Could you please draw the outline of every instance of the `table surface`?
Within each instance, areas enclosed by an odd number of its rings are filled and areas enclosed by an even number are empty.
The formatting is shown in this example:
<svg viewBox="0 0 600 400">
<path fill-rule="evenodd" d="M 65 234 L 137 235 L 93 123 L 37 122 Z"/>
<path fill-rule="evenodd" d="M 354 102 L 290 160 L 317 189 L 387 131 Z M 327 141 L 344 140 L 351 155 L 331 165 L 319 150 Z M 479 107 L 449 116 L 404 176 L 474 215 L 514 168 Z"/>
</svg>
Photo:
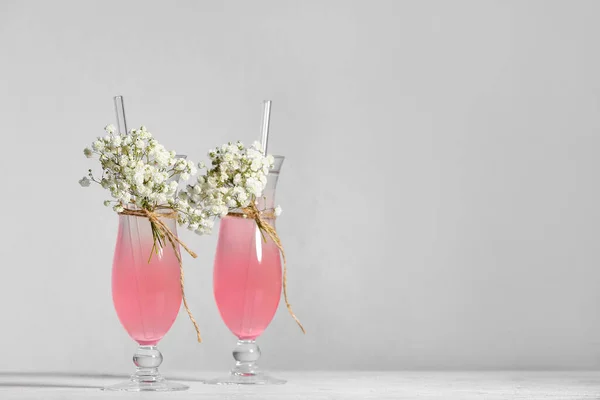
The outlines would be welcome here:
<svg viewBox="0 0 600 400">
<path fill-rule="evenodd" d="M 493 400 L 498 399 L 578 399 L 600 399 L 600 371 L 566 372 L 497 371 L 493 372 L 432 372 L 428 371 L 410 372 L 329 372 L 282 372 L 272 375 L 289 380 L 287 384 L 272 386 L 219 386 L 202 384 L 202 379 L 213 378 L 221 374 L 202 372 L 193 375 L 189 373 L 172 375 L 171 379 L 188 384 L 191 388 L 184 392 L 148 393 L 103 392 L 100 387 L 124 381 L 122 377 L 66 374 L 0 373 L 0 400 L 41 399 L 45 400 L 126 399 L 184 399 L 276 400 L 297 399 L 308 400 L 353 399 L 395 399 L 458 399 L 462 400 L 479 399 Z"/>
</svg>

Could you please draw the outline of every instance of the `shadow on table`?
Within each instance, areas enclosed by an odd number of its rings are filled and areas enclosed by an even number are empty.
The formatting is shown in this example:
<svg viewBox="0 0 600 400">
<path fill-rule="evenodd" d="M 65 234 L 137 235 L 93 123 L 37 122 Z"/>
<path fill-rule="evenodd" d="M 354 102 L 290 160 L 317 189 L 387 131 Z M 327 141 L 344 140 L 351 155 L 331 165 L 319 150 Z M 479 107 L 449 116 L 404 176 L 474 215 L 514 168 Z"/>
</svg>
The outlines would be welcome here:
<svg viewBox="0 0 600 400">
<path fill-rule="evenodd" d="M 117 380 L 115 379 L 127 380 L 130 375 L 115 374 L 70 373 L 53 372 L 0 372 L 0 387 L 25 388 L 53 388 L 100 389 L 107 385 L 96 385 L 83 383 L 69 382 L 48 382 L 49 379 L 55 378 L 66 379 L 64 378 L 87 379 L 100 379 Z M 165 376 L 168 380 L 177 381 L 184 381 L 193 382 L 191 381 L 203 382 L 203 379 L 189 378 L 180 378 L 173 376 Z M 20 380 L 15 378 L 21 378 Z"/>
<path fill-rule="evenodd" d="M 17 383 L 17 382 L 13 383 L 7 382 L 0 382 L 0 387 L 17 388 L 75 388 L 79 388 L 100 389 L 104 386 L 85 385 L 69 384 L 54 384 L 50 383 L 22 382 Z"/>
<path fill-rule="evenodd" d="M 0 372 L 0 387 L 25 388 L 80 388 L 101 389 L 103 386 L 82 383 L 80 384 L 76 383 L 60 382 L 54 383 L 46 381 L 47 379 L 58 378 L 75 378 L 79 379 L 92 378 L 98 379 L 107 378 L 119 378 L 126 379 L 127 377 L 123 375 L 101 374 L 80 374 L 68 373 L 24 372 Z M 10 378 L 22 378 L 19 380 Z"/>
</svg>

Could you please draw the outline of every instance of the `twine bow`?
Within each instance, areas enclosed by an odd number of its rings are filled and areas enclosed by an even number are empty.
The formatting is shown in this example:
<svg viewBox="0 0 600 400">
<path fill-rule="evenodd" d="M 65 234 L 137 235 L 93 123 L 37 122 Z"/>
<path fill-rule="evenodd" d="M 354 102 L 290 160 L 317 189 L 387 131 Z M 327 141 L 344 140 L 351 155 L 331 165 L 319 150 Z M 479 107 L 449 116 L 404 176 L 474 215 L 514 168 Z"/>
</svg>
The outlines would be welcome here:
<svg viewBox="0 0 600 400">
<path fill-rule="evenodd" d="M 240 212 L 233 212 L 228 214 L 237 217 L 253 219 L 256 223 L 260 231 L 264 241 L 266 242 L 265 232 L 268 235 L 280 251 L 283 261 L 283 291 L 285 303 L 288 310 L 293 319 L 294 319 L 304 334 L 306 334 L 304 327 L 294 313 L 288 300 L 287 289 L 287 265 L 285 253 L 280 239 L 274 227 L 265 220 L 270 219 L 274 219 L 275 217 L 273 210 L 259 211 L 255 203 L 251 202 L 249 206 L 241 209 Z"/>
<path fill-rule="evenodd" d="M 184 287 L 184 273 L 181 255 L 177 246 L 178 244 L 186 250 L 193 258 L 197 258 L 197 254 L 185 245 L 168 227 L 160 218 L 177 219 L 177 212 L 173 210 L 166 213 L 160 213 L 143 209 L 139 210 L 134 210 L 126 209 L 119 214 L 123 215 L 134 216 L 148 218 L 151 224 L 152 231 L 154 240 L 154 244 L 148 262 L 150 260 L 154 251 L 158 252 L 164 245 L 166 240 L 171 244 L 180 267 L 180 285 L 184 307 L 197 333 L 197 340 L 200 344 L 202 341 L 198 324 L 193 316 L 186 299 Z"/>
</svg>

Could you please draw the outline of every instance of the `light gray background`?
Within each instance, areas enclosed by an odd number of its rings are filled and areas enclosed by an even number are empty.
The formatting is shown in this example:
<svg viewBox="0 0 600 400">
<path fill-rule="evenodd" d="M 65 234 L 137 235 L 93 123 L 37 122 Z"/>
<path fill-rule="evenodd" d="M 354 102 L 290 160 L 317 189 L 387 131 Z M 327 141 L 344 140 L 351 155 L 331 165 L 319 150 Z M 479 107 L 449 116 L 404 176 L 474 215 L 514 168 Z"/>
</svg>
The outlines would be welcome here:
<svg viewBox="0 0 600 400">
<path fill-rule="evenodd" d="M 1 371 L 39 371 L 130 372 L 134 344 L 119 324 L 110 299 L 110 271 L 118 218 L 100 203 L 107 197 L 100 188 L 82 189 L 76 182 L 92 164 L 81 152 L 114 119 L 112 95 L 124 94 L 130 127 L 144 124 L 166 145 L 199 161 L 210 147 L 231 140 L 258 140 L 263 99 L 273 99 L 271 151 L 288 156 L 281 174 L 278 202 L 285 208 L 278 226 L 290 261 L 290 293 L 292 304 L 309 332 L 303 337 L 282 306 L 261 340 L 264 366 L 273 369 L 535 368 L 600 368 L 600 314 L 598 149 L 600 145 L 600 2 L 586 1 L 270 1 L 88 1 L 0 2 L 1 239 L 0 243 Z M 202 328 L 205 342 L 196 345 L 193 330 L 183 311 L 160 346 L 165 355 L 164 370 L 228 369 L 235 340 L 220 320 L 211 292 L 212 262 L 217 237 L 198 237 L 183 231 L 182 236 L 200 255 L 196 261 L 186 258 L 187 284 L 191 305 Z"/>
</svg>

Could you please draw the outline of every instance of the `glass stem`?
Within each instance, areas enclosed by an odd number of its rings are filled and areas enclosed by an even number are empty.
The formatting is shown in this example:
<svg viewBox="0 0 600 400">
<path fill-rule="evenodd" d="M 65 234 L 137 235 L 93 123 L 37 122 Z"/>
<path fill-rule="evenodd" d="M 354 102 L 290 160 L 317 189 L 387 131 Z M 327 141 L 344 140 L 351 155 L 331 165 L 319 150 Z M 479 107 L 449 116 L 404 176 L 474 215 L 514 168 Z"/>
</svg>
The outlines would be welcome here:
<svg viewBox="0 0 600 400">
<path fill-rule="evenodd" d="M 133 381 L 142 382 L 156 382 L 164 380 L 157 369 L 161 364 L 163 360 L 163 356 L 156 346 L 148 346 L 140 345 L 133 357 L 133 361 L 137 368 L 135 374 L 131 377 Z"/>
<path fill-rule="evenodd" d="M 255 362 L 261 357 L 260 349 L 254 340 L 239 340 L 236 347 L 233 352 L 233 356 L 236 361 L 236 364 L 231 373 L 235 375 L 248 376 L 258 374 L 258 368 Z"/>
</svg>

